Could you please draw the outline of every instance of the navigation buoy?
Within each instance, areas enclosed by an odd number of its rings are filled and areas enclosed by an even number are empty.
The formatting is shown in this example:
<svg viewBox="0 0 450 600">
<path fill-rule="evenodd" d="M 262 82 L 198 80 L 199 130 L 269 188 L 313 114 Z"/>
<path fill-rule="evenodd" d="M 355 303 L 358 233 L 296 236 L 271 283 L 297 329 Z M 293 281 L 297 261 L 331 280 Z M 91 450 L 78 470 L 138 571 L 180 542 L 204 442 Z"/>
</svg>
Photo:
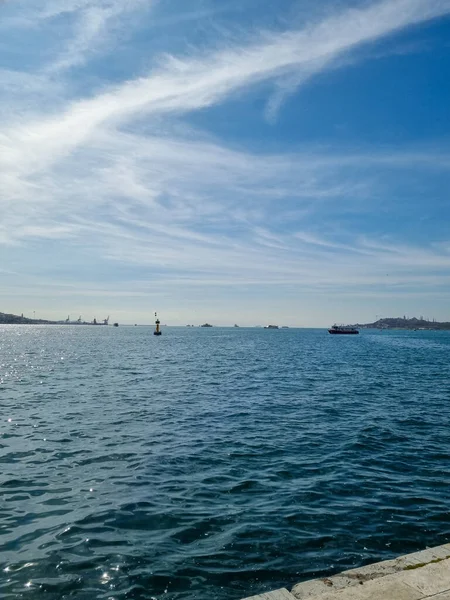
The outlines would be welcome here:
<svg viewBox="0 0 450 600">
<path fill-rule="evenodd" d="M 156 318 L 155 322 L 156 328 L 154 332 L 154 335 L 161 335 L 162 331 L 161 333 L 160 326 L 160 322 L 157 316 L 157 314 L 155 311 L 155 318 Z"/>
</svg>

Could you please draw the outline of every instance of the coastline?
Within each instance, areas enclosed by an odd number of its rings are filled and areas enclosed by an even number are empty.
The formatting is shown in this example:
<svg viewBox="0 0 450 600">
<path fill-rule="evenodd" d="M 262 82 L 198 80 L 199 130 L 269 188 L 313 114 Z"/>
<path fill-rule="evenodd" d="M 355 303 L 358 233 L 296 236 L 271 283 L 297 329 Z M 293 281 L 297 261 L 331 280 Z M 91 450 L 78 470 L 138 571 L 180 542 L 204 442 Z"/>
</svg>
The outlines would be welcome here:
<svg viewBox="0 0 450 600">
<path fill-rule="evenodd" d="M 345 571 L 329 577 L 310 580 L 294 585 L 290 592 L 285 588 L 247 598 L 244 600 L 423 600 L 427 599 L 450 600 L 450 544 L 445 544 L 440 546 L 401 556 L 391 560 L 384 561 Z"/>
</svg>

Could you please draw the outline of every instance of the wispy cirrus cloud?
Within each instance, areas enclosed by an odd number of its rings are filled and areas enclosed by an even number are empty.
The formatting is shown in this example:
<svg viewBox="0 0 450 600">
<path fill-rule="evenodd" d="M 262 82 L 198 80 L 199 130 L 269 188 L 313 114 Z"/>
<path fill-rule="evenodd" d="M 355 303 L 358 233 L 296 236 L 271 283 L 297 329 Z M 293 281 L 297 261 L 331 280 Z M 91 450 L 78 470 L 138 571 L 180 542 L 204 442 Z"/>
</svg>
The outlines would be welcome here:
<svg viewBox="0 0 450 600">
<path fill-rule="evenodd" d="M 77 12 L 77 21 L 73 38 L 61 55 L 48 66 L 46 70 L 52 74 L 62 71 L 81 64 L 86 61 L 89 55 L 107 47 L 108 42 L 114 41 L 113 33 L 119 29 L 123 32 L 128 21 L 126 17 L 141 9 L 149 10 L 152 3 L 156 4 L 157 0 L 130 0 L 126 2 L 114 0 L 91 0 L 83 3 L 69 3 L 64 10 L 64 6 L 53 5 L 53 9 L 42 14 L 42 18 L 49 18 L 69 12 Z"/>
<path fill-rule="evenodd" d="M 286 96 L 333 67 L 362 58 L 361 48 L 407 28 L 450 13 L 448 0 L 384 0 L 331 14 L 319 21 L 305 21 L 299 29 L 255 32 L 239 40 L 223 37 L 221 42 L 206 48 L 190 44 L 185 54 L 167 52 L 151 59 L 154 66 L 139 77 L 99 86 L 99 73 L 89 71 L 89 60 L 101 49 L 107 61 L 114 56 L 114 41 L 132 22 L 125 17 L 148 13 L 149 3 L 138 0 L 124 4 L 115 0 L 67 0 L 61 3 L 48 0 L 38 6 L 24 1 L 25 13 L 8 17 L 18 31 L 27 27 L 45 28 L 62 19 L 68 21 L 72 37 L 33 72 L 9 67 L 0 73 L 0 81 L 5 83 L 4 116 L 0 118 L 0 244 L 25 247 L 29 244 L 66 244 L 67 254 L 83 263 L 89 253 L 101 264 L 114 263 L 156 272 L 166 280 L 218 285 L 299 284 L 325 288 L 346 280 L 350 285 L 373 286 L 385 278 L 387 267 L 397 285 L 432 281 L 428 268 L 435 269 L 433 285 L 444 285 L 449 264 L 445 246 L 380 244 L 374 231 L 364 240 L 344 215 L 369 214 L 393 177 L 407 190 L 410 168 L 449 180 L 450 154 L 435 147 L 360 149 L 298 145 L 287 152 L 249 149 L 238 139 L 233 143 L 190 123 L 190 117 L 208 109 L 222 110 L 226 120 L 229 101 L 265 89 L 268 115 L 275 116 Z M 74 81 L 69 74 L 74 66 L 79 67 Z M 279 90 L 271 96 L 267 83 Z"/>
<path fill-rule="evenodd" d="M 450 4 L 444 0 L 386 0 L 367 8 L 347 11 L 342 14 L 301 30 L 275 34 L 266 33 L 260 41 L 232 48 L 226 48 L 212 54 L 191 56 L 187 58 L 167 56 L 162 66 L 149 75 L 123 84 L 91 98 L 73 102 L 66 111 L 37 123 L 28 123 L 17 131 L 17 140 L 27 145 L 34 142 L 59 140 L 58 150 L 68 144 L 72 146 L 83 143 L 94 129 L 105 123 L 117 124 L 144 114 L 155 115 L 175 113 L 188 113 L 223 101 L 229 94 L 263 81 L 284 77 L 291 71 L 298 78 L 304 68 L 308 77 L 328 67 L 336 58 L 361 44 L 368 43 L 408 26 L 450 13 Z M 107 14 L 121 10 L 114 3 Z M 90 25 L 95 29 L 95 18 Z"/>
</svg>

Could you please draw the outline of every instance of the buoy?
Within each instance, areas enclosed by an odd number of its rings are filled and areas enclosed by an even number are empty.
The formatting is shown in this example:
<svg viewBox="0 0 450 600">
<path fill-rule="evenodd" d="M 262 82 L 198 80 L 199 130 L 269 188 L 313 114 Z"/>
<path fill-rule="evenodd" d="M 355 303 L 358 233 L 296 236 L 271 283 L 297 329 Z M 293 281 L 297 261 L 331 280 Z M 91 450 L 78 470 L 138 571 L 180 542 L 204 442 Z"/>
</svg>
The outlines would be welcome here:
<svg viewBox="0 0 450 600">
<path fill-rule="evenodd" d="M 157 316 L 157 314 L 155 311 L 155 318 L 156 318 L 155 322 L 156 328 L 154 332 L 154 335 L 158 335 L 158 337 L 162 333 L 160 329 L 160 322 Z"/>
</svg>

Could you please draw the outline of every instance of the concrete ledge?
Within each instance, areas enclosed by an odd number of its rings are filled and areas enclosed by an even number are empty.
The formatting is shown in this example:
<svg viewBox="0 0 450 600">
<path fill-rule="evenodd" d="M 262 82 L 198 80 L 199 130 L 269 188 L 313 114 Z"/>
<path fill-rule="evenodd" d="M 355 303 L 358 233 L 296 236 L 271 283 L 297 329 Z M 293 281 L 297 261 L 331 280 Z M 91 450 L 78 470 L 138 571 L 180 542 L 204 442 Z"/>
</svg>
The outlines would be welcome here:
<svg viewBox="0 0 450 600">
<path fill-rule="evenodd" d="M 449 586 L 445 587 L 446 583 L 434 593 L 447 591 L 450 587 L 450 543 L 445 545 L 399 557 L 395 559 L 349 570 L 325 579 L 317 579 L 298 584 L 293 588 L 292 593 L 298 600 L 316 599 L 325 600 L 332 597 L 337 598 L 367 597 L 380 598 L 410 598 L 414 600 L 427 597 L 424 582 L 418 587 L 419 580 L 434 578 L 436 569 L 441 573 L 447 573 Z M 339 590 L 349 590 L 355 586 L 359 587 L 357 596 L 337 594 Z M 405 585 L 409 587 L 402 592 L 398 589 L 394 590 L 397 585 L 403 589 Z M 375 585 L 375 580 L 383 579 L 382 583 Z M 365 596 L 369 591 L 369 587 L 373 596 Z M 364 595 L 361 588 L 362 584 L 365 588 Z M 387 588 L 392 588 L 389 596 Z M 412 594 L 412 589 L 416 590 L 417 594 Z M 411 594 L 405 596 L 403 592 Z"/>
<path fill-rule="evenodd" d="M 247 598 L 246 600 L 295 600 L 295 598 L 286 588 L 282 588 L 271 592 L 269 592 Z"/>
<path fill-rule="evenodd" d="M 283 589 L 253 597 L 246 600 L 423 600 L 429 598 L 436 600 L 450 600 L 450 544 L 444 545 L 355 569 L 348 570 L 330 577 L 303 582 L 294 586 L 291 593 Z"/>
</svg>

